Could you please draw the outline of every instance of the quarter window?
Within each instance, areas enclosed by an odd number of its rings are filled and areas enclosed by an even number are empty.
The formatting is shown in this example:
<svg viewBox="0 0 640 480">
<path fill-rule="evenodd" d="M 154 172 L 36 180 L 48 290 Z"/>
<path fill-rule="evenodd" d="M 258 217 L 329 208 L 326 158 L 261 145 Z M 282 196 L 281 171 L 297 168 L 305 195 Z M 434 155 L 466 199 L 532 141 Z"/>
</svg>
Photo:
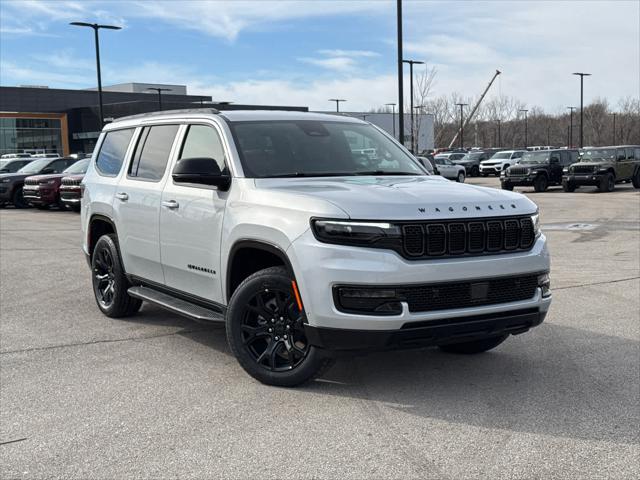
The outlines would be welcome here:
<svg viewBox="0 0 640 480">
<path fill-rule="evenodd" d="M 129 176 L 138 179 L 154 181 L 159 181 L 164 175 L 173 143 L 178 129 L 178 125 L 155 125 L 157 126 L 144 127 L 138 141 L 129 172 Z"/>
<path fill-rule="evenodd" d="M 117 176 L 124 161 L 124 157 L 134 131 L 133 129 L 124 129 L 120 130 L 110 131 L 106 133 L 96 160 L 96 167 L 99 173 L 106 176 Z"/>
<path fill-rule="evenodd" d="M 213 158 L 216 162 L 221 172 L 225 171 L 225 155 L 223 146 L 220 138 L 215 129 L 209 126 L 201 125 L 190 125 L 187 132 L 179 158 L 195 158 L 200 157 Z"/>
</svg>

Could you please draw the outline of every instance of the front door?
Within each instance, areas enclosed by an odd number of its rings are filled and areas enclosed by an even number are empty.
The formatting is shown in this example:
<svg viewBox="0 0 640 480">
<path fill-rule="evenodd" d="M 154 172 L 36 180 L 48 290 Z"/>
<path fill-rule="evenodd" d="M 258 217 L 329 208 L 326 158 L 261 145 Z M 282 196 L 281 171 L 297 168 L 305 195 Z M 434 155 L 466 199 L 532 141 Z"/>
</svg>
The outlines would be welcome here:
<svg viewBox="0 0 640 480">
<path fill-rule="evenodd" d="M 118 237 L 123 264 L 127 273 L 163 285 L 164 279 L 160 256 L 159 233 L 159 220 L 162 189 L 166 179 L 166 168 L 173 149 L 174 142 L 179 125 L 154 125 L 144 127 L 140 132 L 133 155 L 125 173 L 117 186 L 113 205 L 118 227 Z"/>
<path fill-rule="evenodd" d="M 160 242 L 165 282 L 168 287 L 211 301 L 222 303 L 222 280 L 225 273 L 220 271 L 220 245 L 224 213 L 228 192 L 219 190 L 215 187 L 195 184 L 175 183 L 170 177 L 163 190 L 160 214 Z M 185 158 L 207 157 L 218 163 L 221 171 L 227 171 L 225 150 L 221 140 L 221 133 L 214 124 L 193 124 L 185 127 L 176 163 Z"/>
</svg>

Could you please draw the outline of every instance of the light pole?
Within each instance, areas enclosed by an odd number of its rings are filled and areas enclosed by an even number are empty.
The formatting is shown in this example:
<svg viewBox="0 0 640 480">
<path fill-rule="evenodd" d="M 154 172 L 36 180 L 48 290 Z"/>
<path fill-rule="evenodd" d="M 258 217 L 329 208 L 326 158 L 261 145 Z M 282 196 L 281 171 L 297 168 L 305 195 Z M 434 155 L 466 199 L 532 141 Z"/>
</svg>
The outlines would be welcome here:
<svg viewBox="0 0 640 480">
<path fill-rule="evenodd" d="M 570 126 L 569 131 L 570 131 L 569 135 L 569 139 L 568 146 L 570 149 L 573 145 L 573 113 L 575 109 L 576 111 L 576 107 L 570 106 L 566 108 L 570 110 Z"/>
<path fill-rule="evenodd" d="M 162 92 L 165 91 L 170 91 L 173 89 L 165 88 L 150 87 L 146 89 L 149 90 L 156 91 L 158 94 L 159 111 L 162 111 Z"/>
<path fill-rule="evenodd" d="M 617 113 L 611 113 L 613 114 L 609 114 L 613 117 L 613 141 L 612 145 L 616 145 L 616 119 Z"/>
<path fill-rule="evenodd" d="M 424 105 L 417 105 L 413 107 L 413 110 L 415 110 L 417 115 L 421 114 L 420 110 L 424 109 Z M 419 141 L 419 137 L 416 143 L 412 143 L 412 151 L 414 154 L 417 149 Z M 416 121 L 417 126 L 416 131 L 418 138 L 420 129 L 419 127 L 420 121 Z M 414 140 L 414 136 L 412 134 L 412 141 Z M 413 128 L 414 123 L 413 125 L 412 123 L 412 132 L 414 127 Z M 418 119 L 420 119 L 421 120 L 419 116 Z"/>
<path fill-rule="evenodd" d="M 499 119 L 495 120 L 497 121 L 498 137 L 498 142 L 497 147 L 500 148 L 501 148 L 501 120 Z"/>
<path fill-rule="evenodd" d="M 392 108 L 392 122 L 393 134 L 394 138 L 396 136 L 395 119 L 395 108 L 396 104 L 394 103 L 388 103 L 384 105 L 387 106 L 391 106 Z"/>
<path fill-rule="evenodd" d="M 413 148 L 415 143 L 414 126 L 414 111 L 413 98 L 414 100 L 413 93 L 413 65 L 420 64 L 425 64 L 421 61 L 409 60 L 402 60 L 403 63 L 409 64 L 410 68 L 410 110 L 411 132 L 411 138 L 412 154 L 413 152 Z"/>
<path fill-rule="evenodd" d="M 397 50 L 398 48 L 397 57 L 398 91 L 399 137 L 400 144 L 404 146 L 404 121 L 403 76 L 403 46 L 402 23 L 402 0 L 397 0 Z"/>
<path fill-rule="evenodd" d="M 93 24 L 84 22 L 71 22 L 69 25 L 85 27 L 91 27 L 94 31 L 95 45 L 98 87 L 99 105 L 99 123 L 101 130 L 104 124 L 103 105 L 102 90 L 99 45 L 99 37 L 98 30 L 102 28 L 103 29 L 120 30 L 122 27 L 110 25 Z"/>
<path fill-rule="evenodd" d="M 583 148 L 583 142 L 584 138 L 583 133 L 583 82 L 585 76 L 591 76 L 591 73 L 574 72 L 573 75 L 580 76 L 580 144 L 580 148 Z"/>
<path fill-rule="evenodd" d="M 527 114 L 528 110 L 526 109 L 520 109 L 519 112 L 524 112 L 525 116 L 525 143 L 524 148 L 527 149 L 528 145 L 528 119 Z"/>
<path fill-rule="evenodd" d="M 463 123 L 463 110 L 464 106 L 469 105 L 465 103 L 456 103 L 455 105 L 459 106 L 460 108 L 460 148 L 463 149 L 464 142 L 463 139 L 464 132 Z"/>
<path fill-rule="evenodd" d="M 339 113 L 339 103 L 342 102 L 346 102 L 346 100 L 344 99 L 330 99 L 328 100 L 336 103 L 336 112 Z"/>
</svg>

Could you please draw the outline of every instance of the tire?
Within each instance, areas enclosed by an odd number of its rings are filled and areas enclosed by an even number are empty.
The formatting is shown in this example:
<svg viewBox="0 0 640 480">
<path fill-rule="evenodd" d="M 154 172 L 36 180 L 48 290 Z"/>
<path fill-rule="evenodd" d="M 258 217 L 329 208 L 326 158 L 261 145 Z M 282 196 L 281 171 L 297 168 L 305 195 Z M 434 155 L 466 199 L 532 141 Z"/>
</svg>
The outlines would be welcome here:
<svg viewBox="0 0 640 480">
<path fill-rule="evenodd" d="M 575 184 L 567 182 L 563 182 L 562 184 L 564 192 L 574 192 L 576 189 L 577 188 Z"/>
<path fill-rule="evenodd" d="M 456 181 L 459 183 L 464 183 L 465 179 L 465 173 L 462 171 L 460 171 L 457 176 Z"/>
<path fill-rule="evenodd" d="M 634 188 L 639 189 L 640 189 L 640 168 L 638 168 L 632 178 L 632 183 Z"/>
<path fill-rule="evenodd" d="M 480 174 L 479 167 L 477 166 L 473 166 L 471 170 L 470 175 L 472 177 L 478 177 Z"/>
<path fill-rule="evenodd" d="M 21 209 L 28 208 L 29 206 L 27 202 L 25 200 L 23 196 L 23 189 L 22 187 L 18 187 L 14 192 L 12 196 L 12 202 L 15 208 L 17 209 Z"/>
<path fill-rule="evenodd" d="M 543 192 L 547 190 L 548 186 L 548 180 L 546 176 L 544 175 L 538 175 L 534 181 L 534 188 L 535 192 Z"/>
<path fill-rule="evenodd" d="M 507 339 L 508 335 L 499 335 L 501 336 L 496 336 L 473 341 L 461 343 L 442 345 L 439 348 L 444 352 L 456 354 L 466 354 L 466 355 L 482 353 L 490 350 L 496 347 L 502 343 Z"/>
<path fill-rule="evenodd" d="M 613 174 L 609 172 L 605 176 L 601 177 L 600 182 L 598 186 L 598 191 L 603 192 L 612 192 L 615 187 L 615 178 Z"/>
<path fill-rule="evenodd" d="M 117 238 L 115 234 L 108 234 L 100 237 L 96 244 L 92 256 L 91 263 L 92 281 L 95 300 L 102 313 L 110 318 L 119 318 L 133 315 L 140 309 L 142 301 L 128 295 L 129 284 L 123 268 L 117 244 Z"/>
<path fill-rule="evenodd" d="M 514 186 L 512 184 L 508 183 L 502 183 L 502 189 L 505 190 L 512 191 L 514 190 Z"/>
<path fill-rule="evenodd" d="M 304 313 L 299 311 L 292 288 L 292 278 L 284 267 L 272 267 L 257 272 L 245 279 L 232 295 L 226 317 L 226 325 L 227 339 L 232 352 L 244 370 L 255 379 L 267 385 L 291 387 L 304 383 L 322 374 L 332 366 L 334 361 L 321 350 L 309 344 L 304 333 Z"/>
</svg>

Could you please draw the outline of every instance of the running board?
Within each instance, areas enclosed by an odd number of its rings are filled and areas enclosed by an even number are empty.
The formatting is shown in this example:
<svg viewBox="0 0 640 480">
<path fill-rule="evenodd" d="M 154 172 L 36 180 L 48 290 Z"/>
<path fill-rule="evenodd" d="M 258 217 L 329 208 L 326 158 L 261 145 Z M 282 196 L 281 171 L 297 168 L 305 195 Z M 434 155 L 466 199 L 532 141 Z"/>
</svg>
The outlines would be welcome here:
<svg viewBox="0 0 640 480">
<path fill-rule="evenodd" d="M 135 286 L 128 289 L 128 294 L 132 297 L 151 303 L 178 314 L 200 322 L 224 322 L 225 318 L 224 314 L 195 304 L 158 291 L 147 287 L 139 286 Z"/>
</svg>

